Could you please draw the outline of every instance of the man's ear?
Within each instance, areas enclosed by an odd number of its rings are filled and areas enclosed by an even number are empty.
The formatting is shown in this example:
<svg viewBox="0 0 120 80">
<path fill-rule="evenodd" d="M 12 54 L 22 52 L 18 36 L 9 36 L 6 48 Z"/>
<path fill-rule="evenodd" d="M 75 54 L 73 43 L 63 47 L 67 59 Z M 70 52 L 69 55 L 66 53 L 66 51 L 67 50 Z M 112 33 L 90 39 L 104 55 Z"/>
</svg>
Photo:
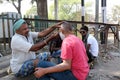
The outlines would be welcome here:
<svg viewBox="0 0 120 80">
<path fill-rule="evenodd" d="M 17 32 L 19 32 L 19 30 L 14 31 Z"/>
<path fill-rule="evenodd" d="M 20 28 L 15 31 L 16 33 L 20 33 Z"/>
<path fill-rule="evenodd" d="M 61 31 L 64 35 L 65 31 L 64 30 Z"/>
</svg>

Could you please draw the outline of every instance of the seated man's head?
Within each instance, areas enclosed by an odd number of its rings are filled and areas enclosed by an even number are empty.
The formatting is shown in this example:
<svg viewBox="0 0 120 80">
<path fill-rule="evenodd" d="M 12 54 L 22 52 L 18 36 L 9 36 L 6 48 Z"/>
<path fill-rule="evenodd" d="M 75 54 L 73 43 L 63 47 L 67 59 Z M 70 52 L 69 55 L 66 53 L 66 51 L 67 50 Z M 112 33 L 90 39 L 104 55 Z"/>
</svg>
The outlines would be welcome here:
<svg viewBox="0 0 120 80">
<path fill-rule="evenodd" d="M 61 24 L 60 30 L 59 28 L 60 34 L 61 39 L 66 38 L 64 37 L 72 33 L 72 26 L 70 25 L 71 24 L 65 21 Z"/>
<path fill-rule="evenodd" d="M 83 26 L 80 28 L 80 32 L 82 36 L 85 36 L 88 32 L 88 27 L 87 26 Z"/>
<path fill-rule="evenodd" d="M 13 27 L 14 32 L 15 32 L 21 35 L 26 36 L 27 36 L 29 31 L 28 26 L 25 20 L 21 19 L 19 19 L 15 21 Z"/>
</svg>

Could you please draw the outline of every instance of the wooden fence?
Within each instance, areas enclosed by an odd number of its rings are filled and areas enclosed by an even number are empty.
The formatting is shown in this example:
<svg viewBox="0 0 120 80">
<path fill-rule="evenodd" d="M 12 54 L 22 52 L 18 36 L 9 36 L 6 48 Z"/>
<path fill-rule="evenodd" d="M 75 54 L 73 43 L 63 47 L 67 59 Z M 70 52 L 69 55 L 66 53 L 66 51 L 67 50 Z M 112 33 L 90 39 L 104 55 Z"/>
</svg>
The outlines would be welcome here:
<svg viewBox="0 0 120 80">
<path fill-rule="evenodd" d="M 11 52 L 11 44 L 10 44 L 12 36 L 13 36 L 14 33 L 13 30 L 12 26 L 13 28 L 13 23 L 15 20 L 20 18 L 21 17 L 17 14 L 10 14 L 12 15 L 5 13 L 3 14 L 1 14 L 0 17 L 0 53 L 1 57 L 3 55 L 5 55 Z"/>
</svg>

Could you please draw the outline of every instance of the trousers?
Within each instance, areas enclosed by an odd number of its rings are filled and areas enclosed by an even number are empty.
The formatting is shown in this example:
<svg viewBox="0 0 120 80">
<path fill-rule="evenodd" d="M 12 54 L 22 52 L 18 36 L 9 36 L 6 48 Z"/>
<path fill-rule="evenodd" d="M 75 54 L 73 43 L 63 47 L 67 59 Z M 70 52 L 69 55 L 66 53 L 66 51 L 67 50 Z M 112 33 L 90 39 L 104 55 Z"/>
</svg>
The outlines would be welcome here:
<svg viewBox="0 0 120 80">
<path fill-rule="evenodd" d="M 52 79 L 57 80 L 77 80 L 73 74 L 72 71 L 68 70 L 62 72 L 58 72 L 47 74 L 39 78 L 36 78 L 36 80 L 48 80 Z M 46 61 L 40 61 L 37 66 L 38 67 L 46 68 L 47 67 L 55 66 L 56 64 L 52 62 Z"/>
</svg>

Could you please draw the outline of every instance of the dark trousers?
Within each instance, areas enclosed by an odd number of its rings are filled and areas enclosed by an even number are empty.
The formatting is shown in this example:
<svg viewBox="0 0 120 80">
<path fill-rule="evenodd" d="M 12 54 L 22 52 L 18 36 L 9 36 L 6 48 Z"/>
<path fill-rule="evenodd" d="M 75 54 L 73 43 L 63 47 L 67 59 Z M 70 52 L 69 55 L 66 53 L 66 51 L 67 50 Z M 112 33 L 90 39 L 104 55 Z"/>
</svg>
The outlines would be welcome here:
<svg viewBox="0 0 120 80">
<path fill-rule="evenodd" d="M 96 57 L 92 55 L 92 53 L 88 51 L 87 50 L 87 55 L 89 59 L 88 63 L 91 63 L 93 60 L 94 62 L 94 60 Z"/>
</svg>

